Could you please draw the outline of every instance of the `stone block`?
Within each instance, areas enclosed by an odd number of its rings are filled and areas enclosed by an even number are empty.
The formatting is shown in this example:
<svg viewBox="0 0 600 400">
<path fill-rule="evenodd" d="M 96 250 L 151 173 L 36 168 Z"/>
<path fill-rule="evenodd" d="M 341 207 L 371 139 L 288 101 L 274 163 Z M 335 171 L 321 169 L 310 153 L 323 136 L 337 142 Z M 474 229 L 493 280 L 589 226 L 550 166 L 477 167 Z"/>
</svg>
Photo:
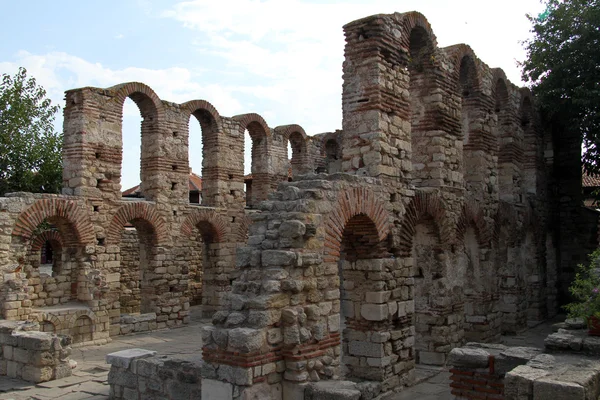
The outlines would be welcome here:
<svg viewBox="0 0 600 400">
<path fill-rule="evenodd" d="M 350 341 L 349 345 L 349 355 L 358 356 L 363 356 L 375 358 L 378 357 L 385 357 L 384 345 L 380 343 L 375 343 L 363 341 Z"/>
<path fill-rule="evenodd" d="M 367 304 L 361 304 L 361 316 L 367 320 L 372 321 L 382 321 L 388 319 L 388 308 L 387 304 Z"/>
<path fill-rule="evenodd" d="M 274 384 L 269 384 L 266 382 L 260 384 L 256 384 L 249 387 L 243 389 L 240 396 L 240 400 L 261 400 L 265 399 L 274 400 L 283 400 L 282 386 L 280 383 Z"/>
<path fill-rule="evenodd" d="M 429 365 L 444 365 L 446 362 L 446 354 L 441 352 L 419 351 L 419 358 L 418 362 L 422 364 Z"/>
<path fill-rule="evenodd" d="M 587 398 L 585 388 L 579 384 L 574 382 L 566 382 L 562 381 L 550 376 L 535 380 L 533 383 L 533 399 L 549 399 L 572 400 L 585 400 Z M 597 397 L 598 393 L 595 394 Z"/>
<path fill-rule="evenodd" d="M 312 383 L 306 388 L 305 395 L 305 400 L 359 400 L 361 396 L 361 392 L 357 388 L 357 383 L 345 381 L 321 381 Z"/>
<path fill-rule="evenodd" d="M 112 353 L 106 355 L 106 363 L 110 364 L 116 367 L 123 368 L 128 368 L 131 362 L 134 360 L 151 357 L 156 354 L 156 351 L 145 350 L 138 348 L 134 348 L 132 349 L 124 350 Z"/>
<path fill-rule="evenodd" d="M 202 382 L 201 396 L 202 400 L 233 400 L 233 386 L 231 383 L 223 382 L 218 380 L 210 379 L 203 379 Z"/>
<path fill-rule="evenodd" d="M 391 296 L 391 291 L 381 291 L 377 292 L 366 292 L 366 302 L 369 303 L 380 304 L 388 302 Z"/>
<path fill-rule="evenodd" d="M 448 359 L 448 363 L 456 367 L 477 368 L 484 368 L 488 367 L 490 354 L 486 351 L 482 349 L 470 348 L 455 348 L 451 350 Z M 420 356 L 422 357 L 424 353 L 429 353 L 421 351 Z M 429 357 L 431 355 L 425 355 L 425 357 Z M 431 353 L 435 355 L 440 353 Z"/>
<path fill-rule="evenodd" d="M 22 368 L 21 378 L 27 381 L 36 383 L 45 382 L 49 381 L 53 379 L 53 367 L 38 367 L 27 365 Z"/>
<path fill-rule="evenodd" d="M 266 342 L 266 331 L 247 328 L 236 328 L 229 331 L 229 346 L 237 351 L 244 353 L 249 353 L 260 349 Z"/>
<path fill-rule="evenodd" d="M 137 388 L 137 382 L 138 376 L 126 369 L 120 368 L 112 366 L 109 372 L 108 377 L 108 383 L 111 385 L 116 385 L 124 387 L 133 388 Z"/>
</svg>

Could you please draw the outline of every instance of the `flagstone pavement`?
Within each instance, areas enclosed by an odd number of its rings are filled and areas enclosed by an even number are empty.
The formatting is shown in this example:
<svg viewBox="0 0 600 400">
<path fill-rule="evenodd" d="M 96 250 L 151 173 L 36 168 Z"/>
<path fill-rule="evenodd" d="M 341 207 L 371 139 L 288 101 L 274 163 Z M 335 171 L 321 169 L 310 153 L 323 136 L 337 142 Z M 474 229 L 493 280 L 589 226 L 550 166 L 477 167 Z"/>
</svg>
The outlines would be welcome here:
<svg viewBox="0 0 600 400">
<path fill-rule="evenodd" d="M 159 355 L 175 356 L 181 358 L 190 358 L 201 353 L 201 327 L 210 321 L 200 319 L 199 307 L 192 307 L 192 316 L 190 324 L 180 328 L 113 338 L 112 342 L 103 346 L 91 346 L 73 349 L 72 357 L 78 364 L 71 377 L 43 383 L 36 384 L 0 376 L 0 400 L 49 400 L 53 399 L 70 400 L 93 400 L 108 399 L 109 389 L 107 378 L 110 366 L 104 362 L 106 354 L 130 348 L 140 348 L 157 351 Z M 418 367 L 417 372 L 418 384 L 394 396 L 393 400 L 407 400 L 411 399 L 428 400 L 449 400 L 455 398 L 450 394 L 449 381 L 449 372 L 444 368 L 436 368 Z M 551 330 L 551 323 L 545 323 L 528 331 L 522 335 L 502 338 L 505 344 L 515 346 L 543 346 L 543 340 Z"/>
</svg>

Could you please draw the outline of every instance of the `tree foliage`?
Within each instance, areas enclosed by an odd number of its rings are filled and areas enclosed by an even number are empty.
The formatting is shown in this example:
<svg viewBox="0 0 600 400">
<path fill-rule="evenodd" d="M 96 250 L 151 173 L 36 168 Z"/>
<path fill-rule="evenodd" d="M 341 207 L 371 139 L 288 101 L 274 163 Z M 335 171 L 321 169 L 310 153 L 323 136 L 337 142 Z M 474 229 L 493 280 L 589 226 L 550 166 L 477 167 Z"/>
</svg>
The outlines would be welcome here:
<svg viewBox="0 0 600 400">
<path fill-rule="evenodd" d="M 523 79 L 530 83 L 542 112 L 553 125 L 558 125 L 562 131 L 580 135 L 584 146 L 583 164 L 586 171 L 593 174 L 600 172 L 600 0 L 544 0 L 547 9 L 537 17 L 527 15 L 532 24 L 533 38 L 525 42 L 527 58 L 523 65 Z"/>
<path fill-rule="evenodd" d="M 62 133 L 55 132 L 53 122 L 59 107 L 51 104 L 51 100 L 46 97 L 46 92 L 32 77 L 28 78 L 25 68 L 20 68 L 14 77 L 3 73 L 0 85 L 0 196 L 8 192 L 21 191 L 55 193 L 60 192 L 62 181 Z"/>
</svg>

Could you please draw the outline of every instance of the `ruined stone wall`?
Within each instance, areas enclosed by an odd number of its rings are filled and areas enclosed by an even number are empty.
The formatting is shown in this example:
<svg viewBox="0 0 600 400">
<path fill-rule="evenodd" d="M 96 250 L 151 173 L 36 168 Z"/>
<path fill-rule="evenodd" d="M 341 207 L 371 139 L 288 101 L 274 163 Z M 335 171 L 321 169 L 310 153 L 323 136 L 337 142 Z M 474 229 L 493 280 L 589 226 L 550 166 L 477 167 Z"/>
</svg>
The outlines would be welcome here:
<svg viewBox="0 0 600 400">
<path fill-rule="evenodd" d="M 261 205 L 263 213 L 254 215 L 247 247 L 239 249 L 236 261 L 242 272 L 234 284 L 229 310 L 215 313 L 212 326 L 204 330 L 204 358 L 212 366 L 205 375 L 207 379 L 228 382 L 236 390 L 252 392 L 268 384 L 301 387 L 305 382 L 346 377 L 374 382 L 378 394 L 386 394 L 412 382 L 415 362 L 444 365 L 450 350 L 467 340 L 496 341 L 502 332 L 517 332 L 546 318 L 556 307 L 557 260 L 551 238 L 548 158 L 544 151 L 547 141 L 533 110 L 531 94 L 509 82 L 501 70 L 488 68 L 465 44 L 438 49 L 431 27 L 420 13 L 376 15 L 346 25 L 343 100 L 343 131 L 318 135 L 323 161 L 318 168 L 324 172 L 344 172 L 351 175 L 319 175 L 280 185 L 277 193 Z M 285 371 L 274 367 L 278 361 L 285 361 Z M 335 165 L 339 153 L 342 165 Z"/>
<path fill-rule="evenodd" d="M 371 16 L 346 25 L 342 130 L 309 137 L 298 124 L 272 128 L 256 113 L 223 118 L 211 104 L 201 99 L 180 104 L 164 101 L 142 83 L 128 83 L 106 89 L 84 88 L 67 91 L 65 109 L 64 196 L 20 195 L 0 199 L 0 244 L 8 251 L 0 253 L 4 273 L 2 291 L 5 318 L 38 319 L 50 311 L 31 307 L 49 289 L 33 276 L 39 244 L 51 238 L 39 227 L 50 221 L 66 275 L 63 284 L 71 283 L 53 302 L 77 303 L 93 312 L 91 333 L 87 319 L 69 325 L 82 341 L 95 340 L 94 333 L 121 334 L 123 311 L 154 315 L 157 329 L 187 322 L 190 302 L 202 303 L 205 315 L 213 315 L 213 325 L 203 332 L 206 383 L 238 397 L 303 387 L 304 383 L 345 377 L 371 382 L 367 387 L 384 396 L 414 382 L 414 363 L 444 365 L 451 350 L 468 340 L 495 341 L 502 332 L 515 333 L 553 314 L 559 301 L 557 285 L 566 285 L 566 260 L 575 261 L 584 250 L 557 232 L 562 219 L 581 214 L 575 197 L 562 196 L 563 189 L 551 190 L 568 176 L 553 173 L 575 146 L 554 154 L 556 139 L 543 130 L 530 93 L 511 84 L 501 70 L 487 67 L 466 44 L 440 48 L 425 16 L 413 12 Z M 144 199 L 122 199 L 120 193 L 122 150 L 121 123 L 124 98 L 132 98 L 142 113 L 141 191 Z M 187 204 L 189 122 L 201 124 L 203 148 L 203 205 Z M 252 192 L 244 193 L 244 132 L 252 139 Z M 581 228 L 581 219 L 570 221 L 566 235 Z M 565 215 L 559 214 L 557 199 L 569 207 Z M 288 143 L 293 155 L 288 161 Z"/>
</svg>

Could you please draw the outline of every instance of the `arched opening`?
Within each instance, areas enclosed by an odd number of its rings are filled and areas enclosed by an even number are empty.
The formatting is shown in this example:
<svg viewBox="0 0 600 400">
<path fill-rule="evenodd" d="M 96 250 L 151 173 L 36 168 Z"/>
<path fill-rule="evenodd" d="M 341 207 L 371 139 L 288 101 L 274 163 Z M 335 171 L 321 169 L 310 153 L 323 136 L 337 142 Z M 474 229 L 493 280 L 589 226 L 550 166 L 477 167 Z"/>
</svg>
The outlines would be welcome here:
<svg viewBox="0 0 600 400">
<path fill-rule="evenodd" d="M 266 199 L 271 190 L 271 176 L 269 172 L 268 141 L 266 128 L 259 122 L 255 120 L 248 123 L 245 128 L 248 135 L 244 134 L 244 167 L 246 190 L 246 207 L 250 208 L 254 208 L 262 201 Z M 248 164 L 248 160 L 247 149 L 250 145 L 250 163 Z M 247 175 L 249 165 L 250 176 Z"/>
<path fill-rule="evenodd" d="M 123 104 L 116 110 L 121 126 L 120 138 L 122 146 L 122 162 L 119 171 L 105 171 L 104 176 L 98 183 L 100 189 L 112 190 L 113 184 L 119 181 L 122 189 L 126 189 L 125 197 L 136 197 L 152 199 L 155 194 L 156 190 L 160 190 L 156 184 L 157 163 L 159 150 L 163 139 L 160 134 L 158 123 L 158 112 L 155 103 L 149 95 L 140 91 L 132 91 L 124 100 Z M 138 126 L 139 117 L 133 117 L 136 115 L 135 108 L 137 108 L 141 117 L 141 122 Z M 99 154 L 100 157 L 110 158 L 114 159 L 114 155 L 105 155 Z M 139 136 L 134 132 L 140 132 Z M 178 135 L 177 131 L 172 135 Z M 135 187 L 139 182 L 139 188 Z M 118 173 L 118 178 L 114 176 Z"/>
<path fill-rule="evenodd" d="M 515 141 L 515 133 L 510 118 L 508 107 L 508 91 L 506 83 L 502 78 L 498 78 L 495 83 L 494 90 L 495 111 L 497 119 L 496 135 L 499 139 L 498 172 L 499 194 L 500 200 L 508 202 L 518 201 L 517 193 L 519 185 L 520 173 L 516 161 L 516 154 L 518 145 Z"/>
<path fill-rule="evenodd" d="M 59 276 L 62 264 L 62 247 L 60 242 L 55 239 L 47 239 L 41 248 L 39 270 L 40 276 Z"/>
<path fill-rule="evenodd" d="M 432 137 L 426 133 L 435 127 L 435 117 L 431 112 L 429 104 L 425 99 L 431 94 L 431 90 L 435 88 L 436 80 L 432 73 L 433 45 L 427 31 L 423 27 L 417 26 L 410 31 L 409 46 L 409 59 L 408 68 L 410 79 L 409 91 L 410 99 L 411 125 L 412 161 L 413 169 L 413 183 L 417 186 L 440 186 L 443 182 L 443 178 L 426 166 L 432 162 L 431 142 Z"/>
<path fill-rule="evenodd" d="M 306 168 L 305 162 L 306 156 L 306 147 L 303 136 L 298 132 L 292 132 L 289 137 L 288 144 L 288 159 L 290 160 L 291 170 L 291 178 L 299 174 L 304 172 Z"/>
<path fill-rule="evenodd" d="M 495 310 L 495 301 L 493 293 L 495 279 L 490 258 L 490 249 L 480 244 L 478 235 L 473 227 L 469 226 L 465 232 L 463 250 L 459 254 L 458 266 L 462 282 L 464 299 L 464 311 L 465 317 L 464 328 L 466 341 L 489 342 L 499 339 L 498 316 Z"/>
<path fill-rule="evenodd" d="M 478 88 L 479 87 L 476 72 L 476 65 L 471 55 L 465 55 L 461 60 L 460 66 L 458 91 L 461 98 L 461 131 L 463 138 L 463 153 L 462 162 L 464 182 L 467 192 L 472 194 L 474 198 L 484 198 L 497 191 L 497 183 L 494 178 L 496 165 L 493 157 L 489 150 L 493 146 L 489 129 L 483 122 L 485 118 Z"/>
<path fill-rule="evenodd" d="M 244 182 L 244 189 L 246 201 L 246 208 L 253 208 L 253 193 L 252 189 L 253 177 L 252 173 L 253 157 L 253 141 L 247 128 L 244 132 L 244 148 L 243 160 Z"/>
<path fill-rule="evenodd" d="M 87 316 L 84 315 L 77 318 L 72 329 L 72 339 L 74 344 L 77 344 L 91 341 L 93 340 L 94 326 L 93 321 Z"/>
<path fill-rule="evenodd" d="M 415 359 L 418 364 L 427 365 L 444 365 L 446 361 L 446 355 L 451 349 L 452 338 L 450 325 L 455 324 L 459 321 L 449 322 L 449 316 L 452 311 L 451 302 L 451 296 L 445 276 L 447 257 L 441 246 L 438 228 L 432 217 L 424 216 L 417 223 L 413 240 L 412 253 L 414 273 L 415 341 Z"/>
<path fill-rule="evenodd" d="M 126 98 L 123 105 L 122 126 L 122 143 L 123 153 L 121 185 L 123 190 L 123 197 L 129 197 L 144 198 L 141 188 L 141 140 L 140 127 L 143 126 L 143 120 L 140 114 L 138 107 L 131 98 Z"/>
<path fill-rule="evenodd" d="M 339 145 L 336 139 L 332 138 L 333 139 L 328 139 L 325 143 L 325 149 L 326 169 L 327 173 L 332 174 L 332 173 L 341 172 L 342 162 L 341 150 Z"/>
<path fill-rule="evenodd" d="M 55 333 L 56 333 L 56 328 L 54 324 L 51 321 L 45 320 L 41 322 L 40 323 L 40 332 Z"/>
<path fill-rule="evenodd" d="M 34 308 L 40 308 L 64 304 L 74 301 L 85 294 L 80 292 L 80 283 L 78 277 L 81 271 L 80 265 L 83 259 L 82 251 L 71 223 L 63 218 L 54 216 L 47 218 L 39 224 L 33 236 L 26 263 L 23 267 L 23 272 L 25 272 L 28 279 L 29 298 Z"/>
<path fill-rule="evenodd" d="M 523 168 L 523 185 L 527 193 L 535 194 L 538 193 L 538 173 L 543 165 L 542 160 L 543 155 L 541 150 L 543 145 L 538 137 L 533 119 L 533 108 L 530 97 L 523 98 L 520 111 L 521 127 L 523 131 L 523 145 L 524 149 Z"/>
<path fill-rule="evenodd" d="M 141 219 L 133 219 L 122 229 L 120 245 L 120 271 L 111 271 L 120 273 L 120 279 L 119 302 L 122 314 L 155 313 L 156 290 L 151 279 L 156 279 L 155 268 L 151 266 L 151 261 L 156 259 L 156 242 L 154 230 L 150 223 Z"/>
<path fill-rule="evenodd" d="M 188 153 L 190 179 L 189 180 L 189 203 L 194 204 L 213 205 L 212 198 L 219 193 L 216 184 L 218 179 L 217 172 L 217 167 L 219 160 L 217 137 L 218 127 L 214 117 L 208 110 L 202 109 L 197 109 L 191 114 L 189 124 L 189 155 Z"/>
<path fill-rule="evenodd" d="M 383 380 L 385 373 L 374 364 L 366 364 L 366 356 L 372 357 L 373 361 L 378 358 L 385 358 L 383 338 L 380 350 L 377 344 L 375 352 L 368 355 L 369 350 L 365 349 L 366 335 L 376 331 L 388 330 L 390 325 L 397 317 L 397 307 L 389 307 L 396 302 L 392 297 L 391 290 L 394 285 L 392 275 L 393 259 L 389 265 L 384 258 L 387 254 L 384 243 L 379 240 L 377 228 L 372 220 L 364 214 L 358 214 L 351 218 L 346 224 L 343 230 L 338 266 L 340 277 L 340 282 L 342 345 L 342 373 L 348 377 L 375 380 Z"/>
<path fill-rule="evenodd" d="M 216 240 L 216 232 L 213 225 L 205 221 L 200 221 L 193 230 L 192 245 L 196 253 L 199 257 L 193 265 L 194 271 L 190 270 L 190 274 L 194 274 L 193 285 L 193 304 L 202 304 L 202 317 L 210 317 L 222 306 L 230 281 L 224 275 L 225 269 L 221 266 L 217 265 L 220 254 L 220 245 Z"/>
<path fill-rule="evenodd" d="M 528 326 L 534 326 L 542 322 L 546 317 L 546 298 L 545 294 L 546 278 L 544 272 L 540 269 L 539 256 L 536 241 L 536 237 L 533 231 L 528 230 L 525 236 L 525 240 L 521 243 L 520 252 L 520 281 L 525 284 L 524 291 Z"/>
<path fill-rule="evenodd" d="M 501 329 L 503 334 L 515 334 L 523 330 L 526 324 L 525 305 L 524 297 L 522 293 L 524 289 L 523 277 L 523 273 L 520 269 L 521 258 L 520 249 L 515 245 L 514 234 L 508 226 L 502 225 L 499 230 L 496 256 L 497 258 L 499 285 L 499 308 L 502 313 L 502 320 Z"/>
</svg>

